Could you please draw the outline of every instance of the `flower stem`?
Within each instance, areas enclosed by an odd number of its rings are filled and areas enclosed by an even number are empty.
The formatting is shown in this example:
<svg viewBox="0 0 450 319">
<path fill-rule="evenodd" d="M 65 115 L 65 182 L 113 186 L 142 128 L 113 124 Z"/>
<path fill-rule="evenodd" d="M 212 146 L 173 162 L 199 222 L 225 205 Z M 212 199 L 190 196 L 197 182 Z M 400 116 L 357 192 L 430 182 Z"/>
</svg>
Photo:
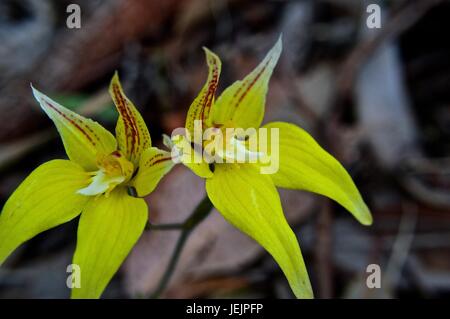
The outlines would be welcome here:
<svg viewBox="0 0 450 319">
<path fill-rule="evenodd" d="M 184 226 L 184 223 L 179 223 L 161 224 L 152 224 L 148 223 L 146 227 L 146 230 L 182 230 Z"/>
<path fill-rule="evenodd" d="M 192 213 L 182 224 L 172 224 L 154 225 L 150 225 L 148 229 L 170 230 L 177 229 L 181 229 L 181 233 L 171 257 L 168 265 L 157 287 L 150 297 L 153 298 L 158 298 L 166 288 L 173 274 L 184 246 L 189 236 L 194 229 L 208 216 L 211 211 L 213 206 L 208 197 L 209 196 L 205 196 Z"/>
</svg>

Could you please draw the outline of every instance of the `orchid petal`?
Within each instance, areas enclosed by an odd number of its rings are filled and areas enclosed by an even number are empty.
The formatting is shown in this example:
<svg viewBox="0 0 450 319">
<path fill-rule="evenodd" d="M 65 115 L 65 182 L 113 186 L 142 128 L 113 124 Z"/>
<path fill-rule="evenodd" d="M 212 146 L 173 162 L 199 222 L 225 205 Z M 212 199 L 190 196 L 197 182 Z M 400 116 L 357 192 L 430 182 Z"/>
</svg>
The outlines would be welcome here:
<svg viewBox="0 0 450 319">
<path fill-rule="evenodd" d="M 183 135 L 178 135 L 172 138 L 173 147 L 172 150 L 173 158 L 177 158 L 180 162 L 193 171 L 197 176 L 204 178 L 208 178 L 213 176 L 208 163 L 204 159 L 202 154 L 194 149 L 188 139 Z"/>
<path fill-rule="evenodd" d="M 212 109 L 211 121 L 213 126 L 222 125 L 228 125 L 232 123 L 233 127 L 245 128 L 258 128 L 263 120 L 265 107 L 265 101 L 268 89 L 268 84 L 282 50 L 282 39 L 280 37 L 274 46 L 268 53 L 261 63 L 249 74 L 242 80 L 235 82 L 223 92 L 217 100 Z"/>
<path fill-rule="evenodd" d="M 220 164 L 215 167 L 214 176 L 206 181 L 206 190 L 211 201 L 226 220 L 261 244 L 273 257 L 279 265 L 287 278 L 294 293 L 298 298 L 312 298 L 313 294 L 305 264 L 295 235 L 289 226 L 283 214 L 279 196 L 270 176 L 260 174 L 256 166 L 249 164 L 240 165 L 234 164 Z"/>
<path fill-rule="evenodd" d="M 71 298 L 99 298 L 109 282 L 142 234 L 148 218 L 148 211 L 146 203 L 143 199 L 131 197 L 127 193 L 125 188 L 120 188 L 112 191 L 109 197 L 101 196 L 92 199 L 84 209 L 79 221 L 77 245 L 73 260 L 73 264 L 80 266 L 80 288 L 72 288 Z"/>
<path fill-rule="evenodd" d="M 155 147 L 151 147 L 144 152 L 141 158 L 138 172 L 133 180 L 131 181 L 130 186 L 133 186 L 136 190 L 139 197 L 145 196 L 153 191 L 163 176 L 169 172 L 175 164 L 172 160 L 170 153 L 159 149 Z"/>
<path fill-rule="evenodd" d="M 67 154 L 70 159 L 80 165 L 87 170 L 94 170 L 97 168 L 96 163 L 97 154 L 108 154 L 114 151 L 117 146 L 116 140 L 112 134 L 98 123 L 92 120 L 86 118 L 62 106 L 34 88 L 32 87 L 34 95 L 41 107 L 54 123 L 61 137 Z"/>
<path fill-rule="evenodd" d="M 352 179 L 343 166 L 331 155 L 322 148 L 308 133 L 297 126 L 289 123 L 279 122 L 272 122 L 263 127 L 268 129 L 268 141 L 271 141 L 271 129 L 275 128 L 279 130 L 279 159 L 272 158 L 272 160 L 279 160 L 279 171 L 271 176 L 276 185 L 285 188 L 306 190 L 326 196 L 334 200 L 347 209 L 361 223 L 369 226 L 372 222 L 372 216 L 360 194 Z"/>
<path fill-rule="evenodd" d="M 54 160 L 43 164 L 34 170 L 20 185 L 10 197 L 4 206 L 0 218 L 0 264 L 21 244 L 44 231 L 69 221 L 79 215 L 90 197 L 77 194 L 77 190 L 86 186 L 89 180 L 89 175 L 77 164 L 67 160 Z"/>
<path fill-rule="evenodd" d="M 214 97 L 218 84 L 221 68 L 221 62 L 218 56 L 206 48 L 204 49 L 209 70 L 207 81 L 198 95 L 189 108 L 185 126 L 190 134 L 192 141 L 194 132 L 194 120 L 201 120 L 204 129 L 207 125 L 206 121 L 209 119 L 211 107 L 214 102 Z"/>
<path fill-rule="evenodd" d="M 131 162 L 135 165 L 139 164 L 140 157 L 144 151 L 151 146 L 151 140 L 149 132 L 143 118 L 134 105 L 127 97 L 124 93 L 117 73 L 115 73 L 112 79 L 109 90 L 111 96 L 120 115 L 116 127 L 116 135 L 119 146 L 119 148 Z"/>
</svg>

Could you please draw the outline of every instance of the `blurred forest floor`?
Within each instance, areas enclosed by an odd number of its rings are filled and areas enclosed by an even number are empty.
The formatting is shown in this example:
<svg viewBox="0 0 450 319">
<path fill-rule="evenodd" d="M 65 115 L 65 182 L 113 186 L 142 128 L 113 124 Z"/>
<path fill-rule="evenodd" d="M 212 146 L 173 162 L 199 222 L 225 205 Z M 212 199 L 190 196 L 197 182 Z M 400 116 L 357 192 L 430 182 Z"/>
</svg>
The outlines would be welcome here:
<svg viewBox="0 0 450 319">
<path fill-rule="evenodd" d="M 117 0 L 5 0 L 0 3 L 0 199 L 2 204 L 28 173 L 45 161 L 66 156 L 53 126 L 32 98 L 30 81 L 40 90 L 78 112 L 93 117 L 113 131 L 117 115 L 106 90 L 115 69 L 119 71 L 127 94 L 140 110 L 149 126 L 154 143 L 162 147 L 161 134 L 183 126 L 187 109 L 206 79 L 206 67 L 202 46 L 210 48 L 222 58 L 221 89 L 241 78 L 256 66 L 282 32 L 284 52 L 270 84 L 265 120 L 284 120 L 298 124 L 307 130 L 348 169 L 374 215 L 374 226 L 362 227 L 342 208 L 325 198 L 297 191 L 281 191 L 284 210 L 299 239 L 316 296 L 326 298 L 447 297 L 450 291 L 450 46 L 446 32 L 450 29 L 450 2 L 440 0 L 382 1 L 382 28 L 370 30 L 366 24 L 368 4 L 376 1 L 343 0 L 263 1 L 237 0 L 187 0 L 183 1 Z M 227 224 L 216 211 L 196 229 L 189 239 L 164 297 L 180 298 L 203 297 L 265 297 L 288 298 L 292 296 L 284 277 L 272 259 L 259 246 Z M 75 245 L 77 220 L 40 235 L 21 247 L 0 270 L 0 298 L 63 298 L 68 296 L 66 267 L 70 262 Z M 175 231 L 146 232 L 104 294 L 108 298 L 146 297 L 154 290 L 166 267 L 179 234 Z M 203 181 L 178 165 L 148 198 L 151 221 L 157 223 L 179 222 L 186 218 L 204 195 Z M 66 24 L 66 6 L 78 2 L 82 11 L 82 29 L 67 29 Z M 380 264 L 382 272 L 382 289 L 366 288 L 367 264 Z"/>
</svg>

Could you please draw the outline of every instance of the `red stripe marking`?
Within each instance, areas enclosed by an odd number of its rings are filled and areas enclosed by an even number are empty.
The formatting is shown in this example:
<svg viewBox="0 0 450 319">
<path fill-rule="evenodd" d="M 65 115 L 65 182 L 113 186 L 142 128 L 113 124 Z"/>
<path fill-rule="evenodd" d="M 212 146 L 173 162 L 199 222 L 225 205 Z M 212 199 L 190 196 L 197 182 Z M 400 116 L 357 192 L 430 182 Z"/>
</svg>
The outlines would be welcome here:
<svg viewBox="0 0 450 319">
<path fill-rule="evenodd" d="M 162 162 L 169 160 L 171 160 L 171 157 L 166 157 L 168 158 L 162 158 L 152 163 L 152 165 L 155 165 Z"/>
<path fill-rule="evenodd" d="M 239 107 L 239 105 L 260 77 L 262 74 L 266 69 L 268 65 L 271 60 L 269 59 L 255 77 L 245 89 L 245 90 L 240 96 L 238 100 L 234 105 L 235 108 Z M 239 94 L 242 89 L 242 87 L 240 87 L 233 97 L 233 99 Z"/>
<path fill-rule="evenodd" d="M 120 113 L 123 119 L 126 132 L 125 131 L 126 136 L 127 148 L 130 154 L 134 154 L 136 146 L 140 143 L 140 137 L 138 131 L 134 118 L 129 112 L 130 111 L 127 105 L 128 104 L 126 100 L 122 95 L 119 87 L 117 84 L 113 84 L 113 92 L 116 99 L 118 103 L 117 104 Z M 129 145 L 129 141 L 128 137 L 131 137 L 131 145 Z M 128 130 L 131 129 L 131 131 Z"/>
<path fill-rule="evenodd" d="M 68 121 L 78 129 L 89 141 L 94 147 L 96 144 L 90 135 L 78 124 L 71 118 L 59 110 L 58 108 L 47 101 L 44 101 L 47 105 L 48 106 L 55 111 L 65 119 Z"/>
<path fill-rule="evenodd" d="M 145 165 L 148 166 L 152 166 L 165 161 L 171 159 L 171 157 L 164 157 L 164 155 L 162 154 L 156 154 L 156 155 L 148 160 Z M 163 158 L 160 158 L 161 157 Z"/>
<path fill-rule="evenodd" d="M 210 114 L 209 113 L 214 95 L 217 88 L 218 80 L 218 69 L 217 64 L 214 64 L 214 66 L 212 78 L 209 84 L 207 93 L 203 103 L 200 115 L 202 120 L 202 124 L 204 124 L 205 118 L 205 113 L 208 112 L 207 114 Z"/>
</svg>

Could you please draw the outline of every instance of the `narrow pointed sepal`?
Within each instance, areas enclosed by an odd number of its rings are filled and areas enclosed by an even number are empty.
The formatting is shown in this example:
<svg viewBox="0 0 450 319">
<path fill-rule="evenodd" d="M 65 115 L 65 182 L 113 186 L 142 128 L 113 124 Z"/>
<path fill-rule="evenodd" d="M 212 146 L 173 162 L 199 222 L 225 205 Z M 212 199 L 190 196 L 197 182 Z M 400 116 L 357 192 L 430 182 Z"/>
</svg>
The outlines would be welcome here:
<svg viewBox="0 0 450 319">
<path fill-rule="evenodd" d="M 151 138 L 147 127 L 141 115 L 133 104 L 124 93 L 122 86 L 121 86 L 117 72 L 116 72 L 113 77 L 110 84 L 109 92 L 119 113 L 119 117 L 116 127 L 116 137 L 118 142 L 119 148 L 134 165 L 138 164 L 141 156 L 144 151 L 151 146 Z"/>
<path fill-rule="evenodd" d="M 71 298 L 99 298 L 113 276 L 117 271 L 141 235 L 148 219 L 148 211 L 145 200 L 129 196 L 125 188 L 118 188 L 111 192 L 108 197 L 100 196 L 92 199 L 84 209 L 79 222 L 77 244 L 73 262 L 80 267 L 80 288 L 72 288 Z"/>
<path fill-rule="evenodd" d="M 78 189 L 85 187 L 89 181 L 89 175 L 77 164 L 67 160 L 54 160 L 43 164 L 34 170 L 19 186 L 6 202 L 0 215 L 0 264 L 21 244 L 44 231 L 69 221 L 78 215 L 90 198 L 76 193 Z"/>
<path fill-rule="evenodd" d="M 210 110 L 214 102 L 215 93 L 217 88 L 221 70 L 221 62 L 218 56 L 205 47 L 204 49 L 208 66 L 208 74 L 207 81 L 198 95 L 189 107 L 185 126 L 190 135 L 190 139 L 193 140 L 194 128 L 195 121 L 197 120 L 201 121 L 203 129 L 209 125 Z M 201 135 L 203 133 L 199 131 Z"/>
<path fill-rule="evenodd" d="M 279 196 L 275 186 L 269 176 L 260 174 L 257 166 L 249 164 L 223 164 L 216 166 L 213 177 L 206 180 L 206 188 L 208 196 L 214 205 L 226 220 L 255 240 L 269 252 L 281 268 L 285 275 L 295 295 L 299 298 L 312 298 L 313 294 L 306 267 L 295 235 L 289 226 L 283 214 Z"/>
<path fill-rule="evenodd" d="M 84 117 L 68 109 L 54 101 L 36 89 L 32 87 L 34 95 L 41 107 L 54 123 L 61 137 L 67 154 L 70 159 L 80 165 L 87 170 L 96 170 L 96 158 L 97 154 L 108 154 L 114 151 L 117 146 L 116 140 L 111 133 L 98 123 L 90 119 Z"/>
<path fill-rule="evenodd" d="M 245 128 L 258 128 L 263 120 L 265 108 L 265 103 L 269 81 L 282 51 L 282 38 L 280 37 L 272 49 L 268 53 L 261 63 L 249 74 L 245 78 L 234 83 L 223 92 L 217 100 L 212 109 L 211 120 L 213 126 L 222 125 L 227 125 L 232 122 L 233 127 Z"/>
<path fill-rule="evenodd" d="M 368 225 L 372 224 L 372 216 L 352 179 L 343 166 L 331 155 L 322 148 L 307 132 L 295 125 L 289 123 L 279 122 L 272 122 L 263 127 L 268 129 L 268 141 L 272 141 L 272 134 L 279 134 L 279 156 L 271 150 L 268 150 L 272 158 L 271 161 L 279 161 L 279 170 L 271 176 L 275 184 L 281 187 L 293 189 L 299 189 L 317 193 L 329 197 L 347 209 L 361 224 Z"/>
</svg>

